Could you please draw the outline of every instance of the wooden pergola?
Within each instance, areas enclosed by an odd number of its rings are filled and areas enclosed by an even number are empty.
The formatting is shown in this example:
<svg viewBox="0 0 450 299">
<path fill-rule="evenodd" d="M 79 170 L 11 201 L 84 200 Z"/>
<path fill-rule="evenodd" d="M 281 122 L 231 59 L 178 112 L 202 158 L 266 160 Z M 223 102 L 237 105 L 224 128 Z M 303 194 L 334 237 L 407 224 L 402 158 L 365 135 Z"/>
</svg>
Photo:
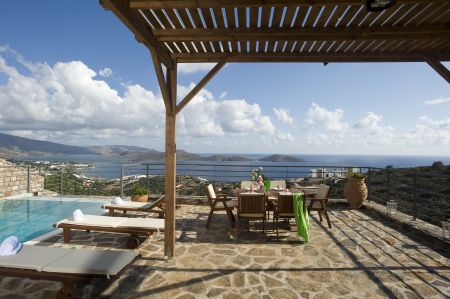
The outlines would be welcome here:
<svg viewBox="0 0 450 299">
<path fill-rule="evenodd" d="M 395 5 L 381 12 L 368 12 L 365 0 L 218 0 L 214 1 L 204 0 L 100 0 L 101 5 L 115 14 L 134 34 L 137 41 L 144 44 L 150 51 L 166 110 L 165 159 L 165 186 L 166 202 L 164 255 L 171 257 L 175 252 L 176 121 L 176 116 L 227 62 L 318 62 L 325 63 L 352 62 L 426 62 L 450 83 L 450 71 L 440 62 L 450 60 L 450 0 L 397 0 Z M 177 63 L 217 62 L 216 66 L 177 104 Z"/>
</svg>

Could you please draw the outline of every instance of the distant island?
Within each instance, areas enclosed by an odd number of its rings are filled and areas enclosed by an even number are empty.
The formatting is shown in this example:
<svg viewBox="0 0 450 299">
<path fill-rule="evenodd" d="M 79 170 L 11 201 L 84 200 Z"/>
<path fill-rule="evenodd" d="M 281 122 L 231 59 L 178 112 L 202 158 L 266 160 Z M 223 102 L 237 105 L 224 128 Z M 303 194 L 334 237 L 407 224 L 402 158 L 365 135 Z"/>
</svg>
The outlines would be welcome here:
<svg viewBox="0 0 450 299">
<path fill-rule="evenodd" d="M 121 145 L 84 146 L 74 146 L 45 141 L 31 139 L 0 133 L 0 157 L 7 158 L 11 158 L 31 156 L 62 155 L 93 155 L 117 157 L 121 157 L 133 162 L 154 161 L 163 161 L 166 153 L 156 150 L 142 147 Z M 204 156 L 197 154 L 188 152 L 181 149 L 177 151 L 177 161 L 200 161 L 223 162 L 241 162 L 250 161 L 273 162 L 304 162 L 304 160 L 296 157 L 276 154 L 257 159 L 234 155 L 215 154 L 210 156 Z"/>
<path fill-rule="evenodd" d="M 259 159 L 258 160 L 258 161 L 271 162 L 305 162 L 305 160 L 300 158 L 297 158 L 292 156 L 288 156 L 284 155 L 275 154 Z"/>
<path fill-rule="evenodd" d="M 251 161 L 253 160 L 245 157 L 237 156 L 215 155 L 213 155 L 205 158 L 208 161 L 222 161 L 220 162 L 227 161 Z"/>
</svg>

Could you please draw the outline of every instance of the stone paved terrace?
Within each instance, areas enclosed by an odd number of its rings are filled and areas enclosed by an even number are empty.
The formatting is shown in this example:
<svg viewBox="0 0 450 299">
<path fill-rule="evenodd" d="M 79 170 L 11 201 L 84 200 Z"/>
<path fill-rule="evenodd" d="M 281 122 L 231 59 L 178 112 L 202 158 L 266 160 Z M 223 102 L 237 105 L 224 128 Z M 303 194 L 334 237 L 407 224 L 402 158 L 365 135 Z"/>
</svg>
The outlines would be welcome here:
<svg viewBox="0 0 450 299">
<path fill-rule="evenodd" d="M 170 260 L 163 260 L 163 235 L 153 235 L 144 242 L 138 250 L 143 256 L 125 275 L 113 282 L 103 279 L 94 280 L 91 284 L 77 287 L 76 295 L 83 298 L 304 298 L 445 298 L 450 296 L 450 262 L 447 255 L 450 248 L 440 247 L 398 228 L 390 221 L 369 209 L 349 210 L 342 206 L 330 206 L 333 228 L 329 229 L 319 222 L 316 214 L 312 215 L 311 241 L 305 245 L 294 233 L 295 227 L 292 222 L 291 231 L 286 224 L 281 231 L 282 238 L 278 243 L 271 232 L 267 238 L 259 232 L 243 232 L 240 236 L 240 244 L 235 243 L 225 214 L 215 215 L 209 230 L 204 227 L 209 207 L 183 204 L 177 212 L 177 236 L 176 257 Z M 0 298 L 52 298 L 60 287 L 59 283 L 2 277 L 0 281 Z M 78 232 L 70 245 L 63 244 L 61 235 L 50 238 L 37 245 L 44 246 L 60 246 L 125 249 L 127 235 Z"/>
</svg>

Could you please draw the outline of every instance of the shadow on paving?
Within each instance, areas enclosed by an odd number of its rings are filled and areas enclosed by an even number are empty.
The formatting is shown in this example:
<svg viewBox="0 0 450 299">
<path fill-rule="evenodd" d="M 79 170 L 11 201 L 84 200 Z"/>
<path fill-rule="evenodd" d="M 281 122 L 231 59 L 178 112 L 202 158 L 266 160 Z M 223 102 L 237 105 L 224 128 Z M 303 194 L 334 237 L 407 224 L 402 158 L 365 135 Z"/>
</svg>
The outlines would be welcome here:
<svg viewBox="0 0 450 299">
<path fill-rule="evenodd" d="M 371 222 L 380 223 L 377 225 L 377 229 L 383 229 L 382 226 L 388 227 L 391 229 L 395 230 L 397 234 L 403 235 L 408 237 L 408 238 L 424 247 L 431 249 L 444 256 L 448 259 L 450 259 L 450 251 L 448 250 L 448 246 L 444 247 L 443 245 L 432 242 L 423 237 L 424 232 L 420 233 L 414 232 L 408 229 L 405 225 L 401 225 L 396 221 L 375 213 L 369 209 L 362 209 L 357 210 L 366 216 L 371 218 Z M 415 247 L 418 248 L 416 244 L 404 244 L 404 248 L 411 248 Z M 398 239 L 395 235 L 384 230 L 384 232 L 390 234 L 393 238 Z"/>
<path fill-rule="evenodd" d="M 207 214 L 203 213 L 199 213 L 195 219 L 176 219 L 176 230 L 181 232 L 176 241 L 180 243 L 199 243 L 230 244 L 236 244 L 235 238 L 236 236 L 236 229 L 231 227 L 226 214 L 214 214 L 214 218 L 209 227 L 210 228 L 206 228 L 206 220 Z M 265 233 L 262 232 L 263 225 L 261 220 L 255 220 L 247 221 L 242 219 L 239 234 L 239 240 L 238 244 L 265 244 L 273 242 L 281 244 L 306 244 L 303 240 L 292 234 L 296 230 L 296 225 L 291 222 L 290 224 L 283 221 L 279 222 L 280 237 L 278 241 L 271 221 L 265 223 Z"/>
</svg>

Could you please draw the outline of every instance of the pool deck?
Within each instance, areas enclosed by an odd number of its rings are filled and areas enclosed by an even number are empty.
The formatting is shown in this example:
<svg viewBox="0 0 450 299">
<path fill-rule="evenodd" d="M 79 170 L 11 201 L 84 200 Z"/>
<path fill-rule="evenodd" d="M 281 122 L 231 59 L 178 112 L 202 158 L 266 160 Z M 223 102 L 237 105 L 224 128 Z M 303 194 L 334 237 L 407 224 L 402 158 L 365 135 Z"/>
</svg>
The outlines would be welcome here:
<svg viewBox="0 0 450 299">
<path fill-rule="evenodd" d="M 311 241 L 305 244 L 296 236 L 294 223 L 282 226 L 280 242 L 276 240 L 274 235 L 270 230 L 267 237 L 259 231 L 245 231 L 240 234 L 240 242 L 236 244 L 225 213 L 214 215 L 210 228 L 204 228 L 209 209 L 205 206 L 183 205 L 177 211 L 177 235 L 176 256 L 170 260 L 163 259 L 163 234 L 156 234 L 147 239 L 137 250 L 143 257 L 120 278 L 114 282 L 104 279 L 97 279 L 90 284 L 77 286 L 76 295 L 82 298 L 445 298 L 450 296 L 450 271 L 449 248 L 429 240 L 402 228 L 371 209 L 349 210 L 343 206 L 330 206 L 333 228 L 329 229 L 319 221 L 315 212 L 311 218 Z M 52 298 L 60 287 L 60 283 L 5 277 L 0 277 L 0 298 Z M 79 232 L 74 234 L 71 244 L 62 244 L 62 234 L 56 235 L 37 245 L 41 246 L 101 248 L 126 250 L 127 235 Z"/>
</svg>

